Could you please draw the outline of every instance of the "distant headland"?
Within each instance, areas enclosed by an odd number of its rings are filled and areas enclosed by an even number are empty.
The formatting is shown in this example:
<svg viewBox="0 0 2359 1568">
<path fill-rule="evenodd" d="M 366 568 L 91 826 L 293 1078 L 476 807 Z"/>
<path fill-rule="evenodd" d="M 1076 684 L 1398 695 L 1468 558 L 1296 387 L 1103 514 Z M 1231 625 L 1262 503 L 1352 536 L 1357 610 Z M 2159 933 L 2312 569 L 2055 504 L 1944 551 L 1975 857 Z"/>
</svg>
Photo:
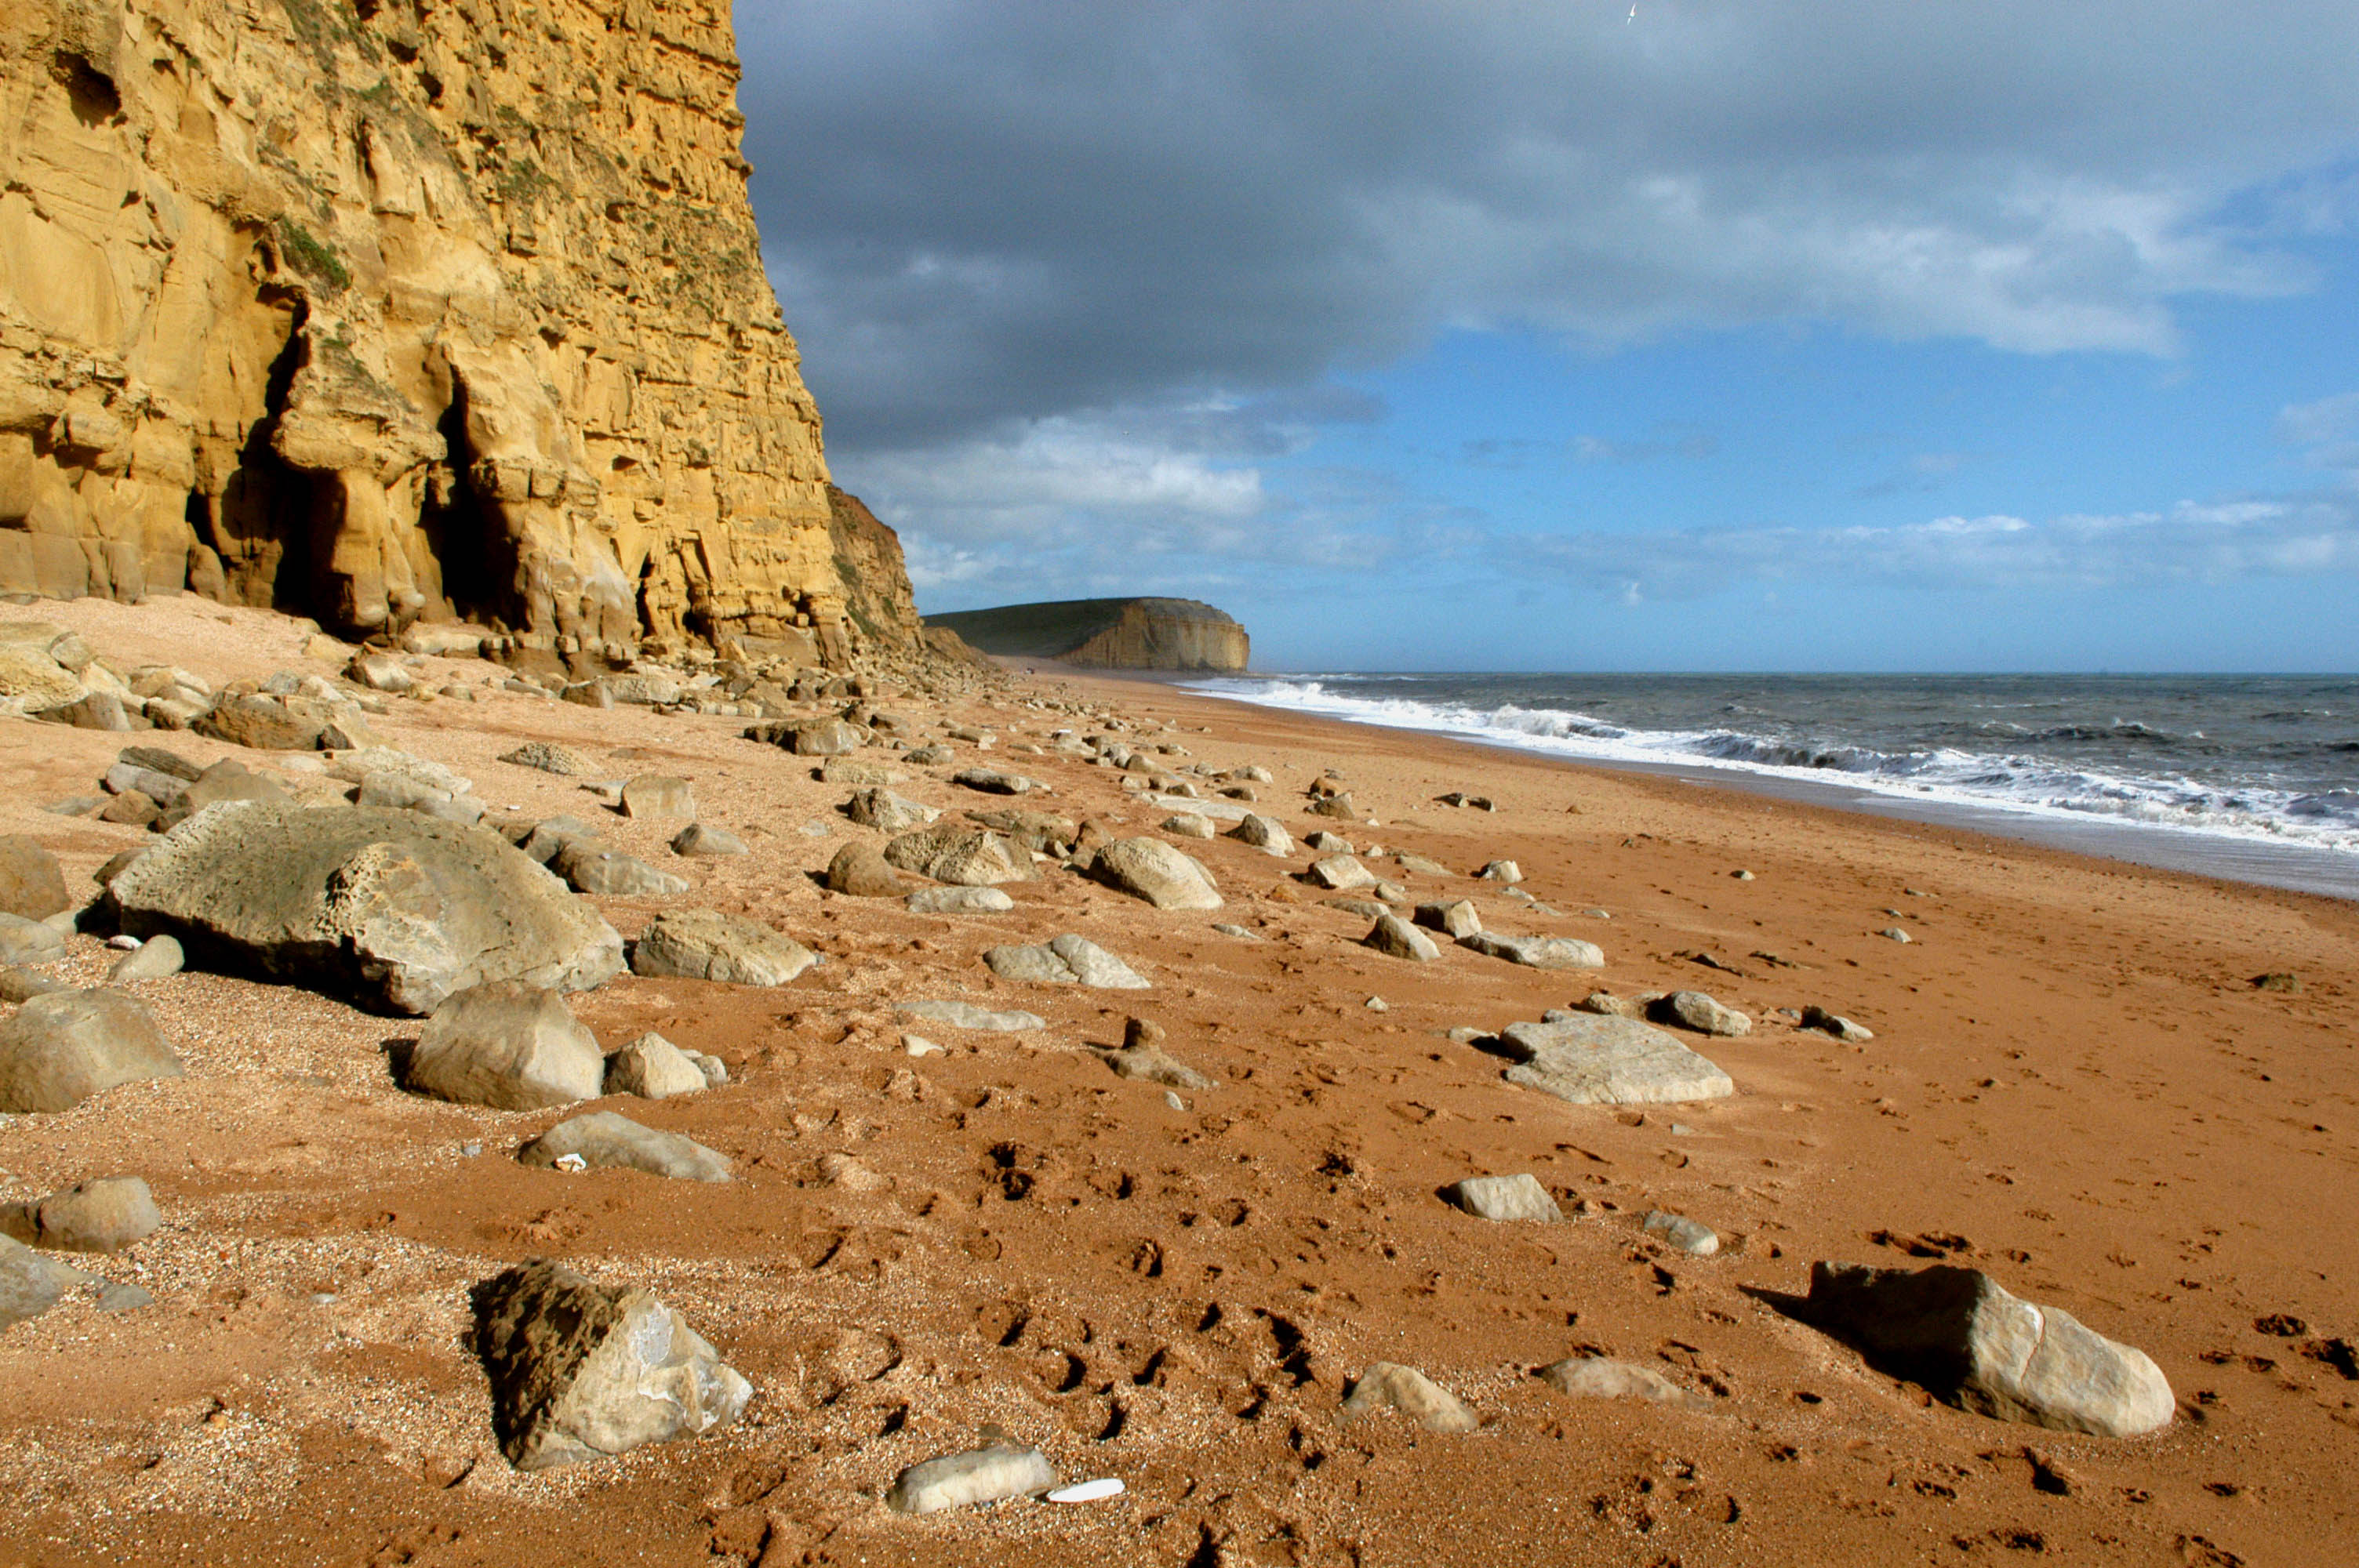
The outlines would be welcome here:
<svg viewBox="0 0 2359 1568">
<path fill-rule="evenodd" d="M 1201 601 L 1168 598 L 1114 598 L 1023 604 L 925 617 L 928 627 L 948 628 L 979 651 L 996 655 L 1050 659 L 1085 668 L 1240 672 L 1249 665 L 1250 642 L 1245 629 L 1225 612 Z"/>
</svg>

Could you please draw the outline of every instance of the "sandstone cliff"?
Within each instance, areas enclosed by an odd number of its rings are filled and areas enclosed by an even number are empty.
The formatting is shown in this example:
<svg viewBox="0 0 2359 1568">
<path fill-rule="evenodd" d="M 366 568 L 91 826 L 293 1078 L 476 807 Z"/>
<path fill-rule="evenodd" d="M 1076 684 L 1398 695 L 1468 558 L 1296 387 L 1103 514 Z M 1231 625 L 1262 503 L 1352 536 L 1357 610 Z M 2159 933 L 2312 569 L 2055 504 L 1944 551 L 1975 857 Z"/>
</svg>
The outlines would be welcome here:
<svg viewBox="0 0 2359 1568">
<path fill-rule="evenodd" d="M 351 634 L 454 617 L 494 624 L 511 657 L 582 660 L 727 635 L 843 665 L 864 639 L 911 636 L 906 577 L 832 504 L 818 416 L 764 273 L 745 188 L 733 30 L 721 0 L 5 0 L 0 15 L 0 589 L 131 598 L 185 587 L 227 600 L 300 609 Z M 848 624 L 843 560 L 863 571 L 859 622 Z"/>
<path fill-rule="evenodd" d="M 1133 598 L 1045 602 L 926 617 L 927 629 L 949 629 L 985 654 L 1049 659 L 1084 667 L 1162 670 L 1242 671 L 1249 665 L 1249 638 L 1245 629 L 1224 612 L 1201 601 L 1160 598 Z"/>
</svg>

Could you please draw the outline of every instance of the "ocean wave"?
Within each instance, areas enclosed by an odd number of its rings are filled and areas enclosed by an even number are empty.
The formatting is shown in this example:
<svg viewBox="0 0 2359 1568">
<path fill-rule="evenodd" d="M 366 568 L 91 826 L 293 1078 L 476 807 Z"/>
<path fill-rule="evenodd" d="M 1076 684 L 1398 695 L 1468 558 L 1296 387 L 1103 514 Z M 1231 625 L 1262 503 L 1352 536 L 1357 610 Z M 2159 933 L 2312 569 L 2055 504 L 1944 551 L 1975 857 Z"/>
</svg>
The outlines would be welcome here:
<svg viewBox="0 0 2359 1568">
<path fill-rule="evenodd" d="M 1316 679 L 1208 680 L 1190 684 L 1203 692 L 1374 725 L 1445 734 L 1602 762 L 1676 763 L 1806 779 L 1838 773 L 1845 785 L 1880 793 L 2078 818 L 2106 818 L 2176 830 L 2292 841 L 2359 853 L 2359 789 L 2286 790 L 2254 782 L 2227 785 L 2091 766 L 2084 756 L 2041 754 L 2041 745 L 2076 750 L 2102 744 L 2148 756 L 2201 734 L 2180 735 L 2131 719 L 2028 730 L 2000 720 L 1951 727 L 1977 745 L 1892 752 L 1857 744 L 1753 733 L 1735 728 L 1652 730 L 1614 724 L 1579 711 L 1359 694 L 1359 676 Z M 2359 749 L 2354 742 L 2329 745 L 2327 751 Z"/>
</svg>

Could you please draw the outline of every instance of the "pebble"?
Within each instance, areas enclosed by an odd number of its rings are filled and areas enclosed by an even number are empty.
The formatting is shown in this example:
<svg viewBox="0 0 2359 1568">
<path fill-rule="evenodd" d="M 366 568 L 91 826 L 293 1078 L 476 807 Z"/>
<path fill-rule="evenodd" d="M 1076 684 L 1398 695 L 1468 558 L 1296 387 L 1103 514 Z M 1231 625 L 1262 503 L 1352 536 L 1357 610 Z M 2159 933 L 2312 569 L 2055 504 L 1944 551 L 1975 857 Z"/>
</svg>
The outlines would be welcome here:
<svg viewBox="0 0 2359 1568">
<path fill-rule="evenodd" d="M 1366 1010 L 1376 1012 L 1385 1012 L 1389 1011 L 1389 1004 L 1386 999 L 1378 995 L 1372 995 L 1365 1000 L 1363 1005 Z"/>
<path fill-rule="evenodd" d="M 1168 1107 L 1174 1111 L 1186 1112 L 1189 1108 L 1187 1102 L 1174 1090 L 1167 1090 L 1164 1098 Z"/>
<path fill-rule="evenodd" d="M 1885 928 L 1878 935 L 1896 943 L 1908 944 L 1914 939 L 1904 930 L 1897 926 Z"/>
<path fill-rule="evenodd" d="M 118 934 L 107 939 L 107 946 L 117 950 L 127 952 L 137 950 L 142 945 L 141 939 L 133 935 Z"/>
<path fill-rule="evenodd" d="M 1219 923 L 1210 928 L 1216 933 L 1234 938 L 1245 940 L 1260 940 L 1257 934 L 1244 926 L 1226 923 Z"/>
<path fill-rule="evenodd" d="M 1061 1504 L 1082 1504 L 1103 1500 L 1123 1495 L 1125 1490 L 1125 1482 L 1116 1476 L 1096 1479 L 1049 1491 L 1045 1498 L 1049 1502 Z"/>
<path fill-rule="evenodd" d="M 1646 1231 L 1658 1236 L 1681 1251 L 1699 1257 L 1712 1257 L 1720 1250 L 1721 1239 L 1710 1227 L 1685 1217 L 1660 1211 L 1650 1211 L 1644 1218 L 1643 1227 Z"/>
<path fill-rule="evenodd" d="M 1731 873 L 1733 879 L 1742 881 L 1751 881 L 1756 880 L 1755 874 L 1748 870 L 1739 869 Z"/>
</svg>

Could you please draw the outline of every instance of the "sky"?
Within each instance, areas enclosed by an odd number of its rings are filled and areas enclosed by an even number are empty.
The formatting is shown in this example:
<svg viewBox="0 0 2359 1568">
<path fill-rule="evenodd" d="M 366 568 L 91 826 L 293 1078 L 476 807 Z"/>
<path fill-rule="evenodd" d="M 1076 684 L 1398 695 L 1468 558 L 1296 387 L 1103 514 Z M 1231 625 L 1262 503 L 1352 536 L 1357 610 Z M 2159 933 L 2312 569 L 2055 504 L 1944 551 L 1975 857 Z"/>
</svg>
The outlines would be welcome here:
<svg viewBox="0 0 2359 1568">
<path fill-rule="evenodd" d="M 1123 593 L 1203 598 L 1246 624 L 1262 670 L 2359 670 L 2359 6 L 2179 0 L 1556 0 L 1037 4 L 1022 0 L 738 0 L 746 150 L 766 262 L 824 418 L 831 471 L 900 533 L 924 611 Z"/>
</svg>

